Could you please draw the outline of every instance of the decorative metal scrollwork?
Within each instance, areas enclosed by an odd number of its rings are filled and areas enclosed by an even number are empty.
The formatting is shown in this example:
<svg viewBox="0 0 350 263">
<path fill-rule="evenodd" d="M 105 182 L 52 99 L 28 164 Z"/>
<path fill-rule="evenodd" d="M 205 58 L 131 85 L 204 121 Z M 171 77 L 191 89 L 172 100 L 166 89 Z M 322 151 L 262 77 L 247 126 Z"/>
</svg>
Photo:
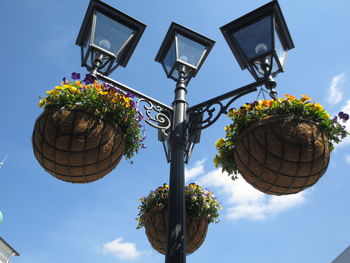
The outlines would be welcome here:
<svg viewBox="0 0 350 263">
<path fill-rule="evenodd" d="M 195 106 L 191 107 L 188 111 L 190 118 L 188 125 L 191 134 L 195 134 L 197 130 L 202 130 L 212 125 L 219 119 L 222 114 L 227 114 L 230 106 L 235 101 L 242 96 L 251 92 L 256 91 L 255 85 L 249 85 L 240 89 L 235 90 L 224 95 L 210 100 Z M 230 98 L 230 100 L 225 104 L 221 102 L 226 99 Z"/>
<path fill-rule="evenodd" d="M 158 105 L 155 105 L 150 101 L 146 99 L 142 98 L 137 101 L 141 110 L 141 104 L 144 103 L 143 107 L 145 111 L 145 119 L 146 123 L 155 128 L 159 129 L 162 133 L 163 135 L 167 137 L 169 135 L 169 131 L 171 126 L 171 121 L 170 116 L 172 115 L 170 111 L 169 110 Z"/>
<path fill-rule="evenodd" d="M 224 105 L 220 102 L 215 102 L 213 103 L 205 106 L 201 108 L 195 109 L 196 110 L 190 112 L 190 116 L 189 127 L 191 131 L 194 131 L 200 129 L 204 129 L 210 126 L 218 120 L 222 113 L 225 113 L 225 109 Z"/>
</svg>

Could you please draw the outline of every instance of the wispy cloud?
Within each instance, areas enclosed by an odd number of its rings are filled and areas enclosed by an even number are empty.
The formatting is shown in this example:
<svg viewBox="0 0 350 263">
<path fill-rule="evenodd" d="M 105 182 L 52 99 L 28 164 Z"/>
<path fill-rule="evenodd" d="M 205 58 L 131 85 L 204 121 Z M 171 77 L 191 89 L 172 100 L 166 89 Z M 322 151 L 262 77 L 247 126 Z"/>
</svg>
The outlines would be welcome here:
<svg viewBox="0 0 350 263">
<path fill-rule="evenodd" d="M 210 188 L 215 191 L 221 200 L 225 208 L 226 206 L 226 216 L 228 219 L 235 220 L 246 218 L 253 220 L 263 220 L 287 210 L 291 209 L 305 202 L 305 191 L 297 194 L 284 196 L 269 196 L 264 194 L 257 190 L 247 183 L 245 181 L 240 175 L 238 180 L 234 181 L 226 174 L 221 173 L 219 169 L 214 170 L 206 174 L 203 169 L 202 175 L 197 174 L 197 178 L 196 183 L 204 187 Z M 188 170 L 195 170 L 196 165 L 203 166 L 203 161 L 201 162 L 197 162 L 195 166 Z M 200 171 L 202 169 L 197 167 Z"/>
<path fill-rule="evenodd" d="M 53 61 L 62 65 L 66 65 L 70 58 L 69 50 L 71 50 L 75 40 L 75 36 L 76 32 L 70 28 L 62 26 L 58 26 L 51 29 L 51 36 L 43 41 L 42 45 L 42 49 L 45 56 L 52 61 Z"/>
<path fill-rule="evenodd" d="M 110 254 L 115 257 L 121 260 L 131 260 L 136 259 L 142 254 L 136 249 L 136 245 L 135 243 L 125 242 L 124 243 L 123 238 L 116 238 L 116 239 L 110 242 L 108 242 L 104 244 L 100 247 L 100 251 L 101 251 L 106 254 Z"/>
<path fill-rule="evenodd" d="M 347 163 L 350 163 L 350 154 L 346 154 L 348 155 L 345 155 L 345 159 Z"/>
<path fill-rule="evenodd" d="M 336 104 L 340 102 L 342 100 L 343 96 L 343 94 L 339 86 L 345 82 L 345 75 L 346 74 L 342 73 L 332 78 L 329 89 L 327 98 L 328 102 L 332 104 Z"/>
<path fill-rule="evenodd" d="M 189 169 L 186 168 L 185 170 L 186 178 L 185 176 L 186 182 L 187 182 L 195 178 L 199 175 L 204 173 L 204 165 L 205 160 L 199 160 L 201 161 L 197 161 L 193 167 Z"/>
</svg>

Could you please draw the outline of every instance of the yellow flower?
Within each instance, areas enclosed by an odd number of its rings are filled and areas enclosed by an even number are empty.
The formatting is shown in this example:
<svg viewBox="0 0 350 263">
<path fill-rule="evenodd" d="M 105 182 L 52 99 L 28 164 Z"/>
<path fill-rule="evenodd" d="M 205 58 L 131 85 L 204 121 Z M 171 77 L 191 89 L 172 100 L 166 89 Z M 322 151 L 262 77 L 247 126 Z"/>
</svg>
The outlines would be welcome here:
<svg viewBox="0 0 350 263">
<path fill-rule="evenodd" d="M 330 115 L 327 113 L 324 115 L 329 119 L 330 119 Z"/>
<path fill-rule="evenodd" d="M 217 140 L 215 144 L 216 148 L 220 148 L 225 142 L 226 141 L 222 138 L 221 138 Z"/>
<path fill-rule="evenodd" d="M 68 89 L 73 86 L 71 84 L 67 84 L 60 87 L 63 87 L 60 89 Z"/>
<path fill-rule="evenodd" d="M 292 101 L 296 99 L 294 96 L 287 94 L 285 94 L 284 97 L 285 97 L 289 100 Z"/>
<path fill-rule="evenodd" d="M 127 108 L 131 107 L 130 106 L 130 100 L 132 99 L 128 98 L 130 97 L 122 96 L 122 98 L 124 102 L 124 106 Z"/>
<path fill-rule="evenodd" d="M 78 93 L 79 92 L 78 88 L 74 87 L 75 86 L 70 86 L 69 89 L 70 92 L 73 93 Z"/>
<path fill-rule="evenodd" d="M 229 110 L 228 117 L 232 117 L 236 112 L 236 109 L 234 108 L 232 108 Z"/>
<path fill-rule="evenodd" d="M 99 91 L 97 92 L 101 95 L 107 95 L 108 93 L 108 91 L 97 90 Z"/>
<path fill-rule="evenodd" d="M 60 93 L 58 90 L 54 89 L 53 90 L 47 91 L 45 92 L 49 95 L 56 95 Z"/>
<path fill-rule="evenodd" d="M 47 100 L 43 99 L 41 100 L 40 100 L 38 104 L 40 106 L 38 107 L 42 107 L 46 102 L 46 101 Z"/>
<path fill-rule="evenodd" d="M 231 125 L 228 125 L 224 127 L 224 130 L 227 131 L 231 130 Z"/>
<path fill-rule="evenodd" d="M 259 104 L 254 107 L 258 110 L 264 110 L 265 108 L 266 107 L 262 104 Z"/>
<path fill-rule="evenodd" d="M 197 187 L 198 186 L 194 183 L 190 183 L 192 184 L 189 184 L 189 188 L 192 188 L 193 189 Z"/>
<path fill-rule="evenodd" d="M 324 109 L 323 108 L 323 106 L 318 103 L 313 103 L 312 105 L 315 109 L 320 110 Z"/>
<path fill-rule="evenodd" d="M 250 109 L 251 108 L 251 104 L 244 104 L 243 107 L 247 108 L 245 109 Z"/>
</svg>

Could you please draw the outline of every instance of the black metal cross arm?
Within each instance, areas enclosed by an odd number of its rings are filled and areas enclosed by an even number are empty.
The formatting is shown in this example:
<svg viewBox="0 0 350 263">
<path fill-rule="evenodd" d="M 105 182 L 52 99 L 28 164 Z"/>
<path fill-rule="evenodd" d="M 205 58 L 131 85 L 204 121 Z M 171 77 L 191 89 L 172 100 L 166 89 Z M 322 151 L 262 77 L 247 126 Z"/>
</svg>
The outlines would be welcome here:
<svg viewBox="0 0 350 263">
<path fill-rule="evenodd" d="M 265 80 L 260 80 L 255 82 L 234 90 L 208 100 L 193 106 L 189 108 L 187 112 L 189 116 L 189 121 L 188 125 L 190 134 L 194 134 L 197 130 L 201 130 L 207 128 L 213 124 L 219 119 L 222 114 L 227 114 L 229 108 L 231 104 L 239 98 L 249 93 L 256 91 L 258 86 L 261 86 L 265 84 Z M 231 99 L 225 104 L 221 102 L 227 99 Z"/>
<path fill-rule="evenodd" d="M 171 126 L 171 117 L 173 114 L 173 108 L 163 103 L 125 85 L 110 78 L 98 72 L 95 74 L 97 78 L 107 83 L 109 83 L 123 91 L 126 92 L 132 93 L 135 97 L 139 98 L 138 104 L 146 103 L 143 105 L 145 116 L 145 122 L 151 126 L 160 130 L 164 136 L 168 136 L 169 130 Z"/>
</svg>

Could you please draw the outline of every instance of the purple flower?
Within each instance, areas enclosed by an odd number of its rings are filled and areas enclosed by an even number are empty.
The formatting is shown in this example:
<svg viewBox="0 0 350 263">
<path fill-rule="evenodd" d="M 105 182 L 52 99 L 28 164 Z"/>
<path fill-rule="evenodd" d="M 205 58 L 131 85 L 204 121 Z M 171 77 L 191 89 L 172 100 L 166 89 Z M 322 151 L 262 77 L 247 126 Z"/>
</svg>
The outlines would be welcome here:
<svg viewBox="0 0 350 263">
<path fill-rule="evenodd" d="M 106 89 L 114 88 L 114 87 L 106 83 L 103 85 L 107 88 Z"/>
<path fill-rule="evenodd" d="M 79 80 L 80 78 L 80 73 L 73 72 L 71 75 L 71 78 L 74 80 Z"/>
<path fill-rule="evenodd" d="M 69 82 L 69 80 L 68 82 L 65 76 L 63 79 L 63 83 L 66 84 L 70 83 Z"/>
<path fill-rule="evenodd" d="M 86 75 L 83 81 L 86 85 L 91 84 L 93 84 L 95 80 L 90 74 L 86 74 Z"/>
<path fill-rule="evenodd" d="M 107 85 L 104 86 L 106 87 L 110 87 L 108 89 L 108 93 L 113 95 L 114 94 L 117 92 L 117 89 L 107 84 Z"/>
<path fill-rule="evenodd" d="M 133 95 L 135 94 L 133 94 L 129 92 L 127 92 L 126 96 L 132 98 L 136 97 Z"/>
<path fill-rule="evenodd" d="M 348 114 L 343 112 L 339 112 L 338 114 L 339 118 L 345 122 L 349 119 L 349 115 Z"/>
<path fill-rule="evenodd" d="M 337 123 L 338 121 L 338 117 L 336 115 L 333 119 L 333 123 Z"/>
</svg>

